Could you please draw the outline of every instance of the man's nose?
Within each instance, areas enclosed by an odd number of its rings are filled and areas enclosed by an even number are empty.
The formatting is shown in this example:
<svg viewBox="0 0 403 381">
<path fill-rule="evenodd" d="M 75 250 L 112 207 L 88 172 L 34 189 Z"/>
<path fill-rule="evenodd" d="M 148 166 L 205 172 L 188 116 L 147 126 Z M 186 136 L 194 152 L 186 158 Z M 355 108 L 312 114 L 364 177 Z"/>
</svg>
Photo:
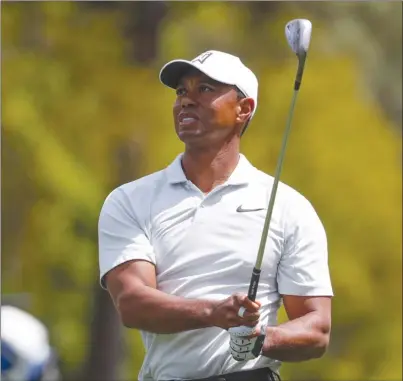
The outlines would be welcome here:
<svg viewBox="0 0 403 381">
<path fill-rule="evenodd" d="M 184 108 L 191 107 L 196 105 L 196 102 L 191 96 L 187 95 L 181 99 L 181 107 Z"/>
</svg>

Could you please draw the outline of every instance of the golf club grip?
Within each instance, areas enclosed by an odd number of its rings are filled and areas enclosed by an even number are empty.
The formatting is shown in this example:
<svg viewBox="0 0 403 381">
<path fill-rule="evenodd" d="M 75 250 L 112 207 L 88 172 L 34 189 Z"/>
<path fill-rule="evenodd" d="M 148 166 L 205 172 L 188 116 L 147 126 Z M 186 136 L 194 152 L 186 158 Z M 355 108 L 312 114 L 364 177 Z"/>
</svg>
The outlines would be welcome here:
<svg viewBox="0 0 403 381">
<path fill-rule="evenodd" d="M 256 268 L 253 269 L 253 270 L 249 288 L 248 293 L 248 299 L 252 300 L 250 301 L 255 301 L 257 293 L 258 286 L 260 277 L 261 270 Z"/>
</svg>

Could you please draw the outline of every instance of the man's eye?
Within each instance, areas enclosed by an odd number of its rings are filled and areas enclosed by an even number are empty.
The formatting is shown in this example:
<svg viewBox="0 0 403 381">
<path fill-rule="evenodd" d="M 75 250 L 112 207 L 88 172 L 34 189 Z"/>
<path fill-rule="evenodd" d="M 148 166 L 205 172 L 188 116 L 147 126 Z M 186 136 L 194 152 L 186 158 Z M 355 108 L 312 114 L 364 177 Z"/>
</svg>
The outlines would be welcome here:
<svg viewBox="0 0 403 381">
<path fill-rule="evenodd" d="M 210 87 L 205 85 L 201 85 L 199 89 L 200 89 L 201 92 L 208 92 L 213 91 L 211 87 L 210 89 Z"/>
<path fill-rule="evenodd" d="M 177 96 L 181 96 L 185 95 L 185 89 L 183 88 L 180 88 L 176 89 L 176 94 Z"/>
</svg>

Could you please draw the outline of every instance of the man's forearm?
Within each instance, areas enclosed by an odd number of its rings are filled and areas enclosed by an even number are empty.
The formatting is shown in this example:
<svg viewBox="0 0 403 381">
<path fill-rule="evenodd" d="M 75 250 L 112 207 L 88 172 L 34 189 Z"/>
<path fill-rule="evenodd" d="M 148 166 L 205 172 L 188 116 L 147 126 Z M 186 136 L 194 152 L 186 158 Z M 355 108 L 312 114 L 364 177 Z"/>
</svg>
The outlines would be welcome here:
<svg viewBox="0 0 403 381">
<path fill-rule="evenodd" d="M 117 307 L 123 323 L 126 327 L 139 329 L 155 333 L 167 334 L 208 327 L 212 325 L 210 317 L 215 304 L 213 301 L 189 299 L 167 294 L 150 287 L 142 286 L 136 293 L 128 294 L 119 299 Z"/>
<path fill-rule="evenodd" d="M 330 331 L 330 324 L 325 323 L 319 314 L 312 313 L 280 325 L 276 327 L 268 327 L 266 330 L 266 336 L 262 351 L 263 355 L 267 357 L 285 362 L 299 362 L 321 357 L 325 352 L 328 344 Z"/>
</svg>

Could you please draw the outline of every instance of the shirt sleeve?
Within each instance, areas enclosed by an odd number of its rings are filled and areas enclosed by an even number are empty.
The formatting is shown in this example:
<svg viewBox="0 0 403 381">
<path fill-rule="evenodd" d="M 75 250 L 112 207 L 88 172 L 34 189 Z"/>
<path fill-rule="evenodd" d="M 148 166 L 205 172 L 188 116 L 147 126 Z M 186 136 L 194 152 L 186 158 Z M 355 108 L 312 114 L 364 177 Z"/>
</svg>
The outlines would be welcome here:
<svg viewBox="0 0 403 381">
<path fill-rule="evenodd" d="M 333 296 L 333 294 L 328 263 L 328 253 L 326 232 L 316 212 L 310 202 L 301 195 L 297 200 L 287 207 L 288 212 L 285 213 L 285 238 L 284 251 L 279 263 L 277 279 L 279 294 L 284 295 L 307 296 Z"/>
<path fill-rule="evenodd" d="M 148 238 L 141 224 L 132 211 L 128 198 L 121 188 L 117 188 L 107 197 L 101 210 L 98 225 L 99 261 L 101 286 L 106 289 L 105 279 L 105 275 L 114 268 L 130 260 L 142 260 L 147 261 L 155 265 L 155 254 Z"/>
</svg>

